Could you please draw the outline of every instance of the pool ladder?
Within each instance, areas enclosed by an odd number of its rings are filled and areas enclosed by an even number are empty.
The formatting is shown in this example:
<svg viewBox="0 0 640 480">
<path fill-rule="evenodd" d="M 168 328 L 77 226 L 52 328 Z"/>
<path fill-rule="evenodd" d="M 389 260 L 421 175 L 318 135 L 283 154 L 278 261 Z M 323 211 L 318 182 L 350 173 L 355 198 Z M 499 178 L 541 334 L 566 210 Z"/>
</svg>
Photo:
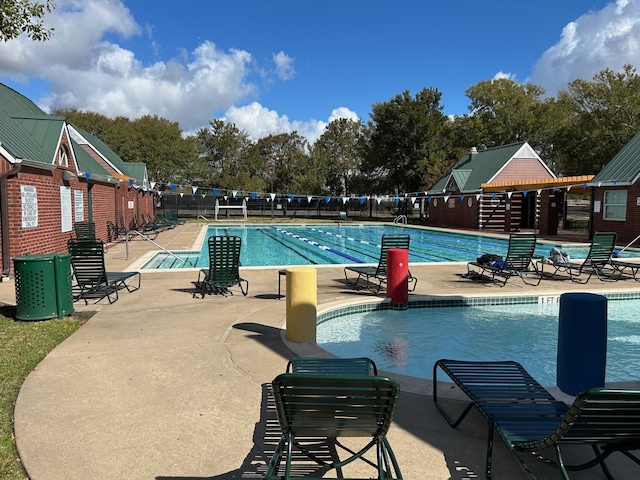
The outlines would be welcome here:
<svg viewBox="0 0 640 480">
<path fill-rule="evenodd" d="M 149 238 L 149 237 L 140 232 L 136 230 L 130 230 L 125 237 L 126 260 L 129 260 L 129 234 L 136 234 L 145 240 L 153 244 L 160 249 L 180 262 L 185 263 L 187 259 L 183 259 L 168 250 Z"/>
<path fill-rule="evenodd" d="M 394 220 L 394 224 L 402 224 L 406 225 L 408 222 L 407 216 L 405 215 L 398 215 Z"/>
</svg>

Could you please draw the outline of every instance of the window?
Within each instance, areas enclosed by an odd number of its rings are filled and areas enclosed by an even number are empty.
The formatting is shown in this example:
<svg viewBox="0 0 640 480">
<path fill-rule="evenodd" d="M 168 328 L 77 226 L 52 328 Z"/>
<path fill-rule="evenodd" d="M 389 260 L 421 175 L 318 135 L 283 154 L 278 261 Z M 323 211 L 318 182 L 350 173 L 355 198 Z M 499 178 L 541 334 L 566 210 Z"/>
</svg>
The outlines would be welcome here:
<svg viewBox="0 0 640 480">
<path fill-rule="evenodd" d="M 626 190 L 612 190 L 604 192 L 604 201 L 603 218 L 610 220 L 626 220 L 626 214 L 627 192 Z"/>
<path fill-rule="evenodd" d="M 58 164 L 59 166 L 68 167 L 68 156 L 66 148 L 62 145 L 58 153 Z"/>
</svg>

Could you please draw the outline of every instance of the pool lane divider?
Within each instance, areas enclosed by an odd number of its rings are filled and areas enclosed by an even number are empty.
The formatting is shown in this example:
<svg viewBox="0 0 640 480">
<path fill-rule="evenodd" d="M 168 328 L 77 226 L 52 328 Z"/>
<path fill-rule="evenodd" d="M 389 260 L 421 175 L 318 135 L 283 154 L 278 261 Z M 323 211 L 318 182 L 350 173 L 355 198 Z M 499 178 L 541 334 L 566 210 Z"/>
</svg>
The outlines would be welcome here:
<svg viewBox="0 0 640 480">
<path fill-rule="evenodd" d="M 283 234 L 304 242 L 312 246 L 339 256 L 345 258 L 351 262 L 360 264 L 365 262 L 357 258 L 345 253 L 312 240 L 279 227 L 272 226 L 273 229 Z"/>
</svg>

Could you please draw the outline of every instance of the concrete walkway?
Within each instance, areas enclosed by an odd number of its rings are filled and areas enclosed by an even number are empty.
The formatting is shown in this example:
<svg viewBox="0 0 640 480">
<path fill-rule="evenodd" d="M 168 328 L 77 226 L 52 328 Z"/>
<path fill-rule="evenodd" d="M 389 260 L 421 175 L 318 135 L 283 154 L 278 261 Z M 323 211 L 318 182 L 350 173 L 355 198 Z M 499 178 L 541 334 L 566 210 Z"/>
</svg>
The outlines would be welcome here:
<svg viewBox="0 0 640 480">
<path fill-rule="evenodd" d="M 249 282 L 249 295 L 244 298 L 236 287 L 233 296 L 192 297 L 197 271 L 143 272 L 142 289 L 133 293 L 121 292 L 119 301 L 109 306 L 105 299 L 96 305 L 75 303 L 77 311 L 98 310 L 80 329 L 50 353 L 26 379 L 15 407 L 15 435 L 21 458 L 31 480 L 120 479 L 179 480 L 261 478 L 279 437 L 277 421 L 269 400 L 269 382 L 285 369 L 288 359 L 310 346 L 286 344 L 282 338 L 286 301 L 278 299 L 278 269 L 242 269 L 242 274 Z M 402 393 L 389 438 L 406 479 L 483 479 L 487 428 L 481 416 L 474 411 L 458 429 L 451 429 L 434 407 L 429 394 L 430 383 L 401 377 Z M 434 265 L 410 268 L 419 281 L 415 295 L 494 295 L 534 293 L 553 296 L 565 291 L 640 290 L 640 283 L 625 281 L 606 285 L 594 279 L 586 286 L 545 280 L 538 288 L 528 287 L 515 278 L 503 288 L 490 287 L 458 276 L 466 270 L 463 265 Z M 372 299 L 371 295 L 351 289 L 344 284 L 341 266 L 317 267 L 318 311 L 341 303 Z M 114 271 L 134 268 L 154 246 L 137 238 L 126 249 L 124 243 L 110 246 L 107 256 L 107 268 Z M 201 227 L 193 223 L 160 234 L 156 241 L 172 250 L 191 249 L 202 237 Z M 526 478 L 506 448 L 497 439 L 494 449 L 494 479 Z M 622 478 L 635 478 L 640 470 L 620 455 L 608 461 L 611 470 Z M 15 302 L 13 281 L 0 283 L 0 302 Z M 541 478 L 559 478 L 557 471 L 533 461 L 529 463 Z M 604 479 L 598 468 L 571 476 L 578 479 Z M 566 456 L 583 456 L 585 450 L 571 451 Z M 450 387 L 451 399 L 460 395 Z M 372 470 L 366 469 L 358 474 L 369 476 Z"/>
</svg>

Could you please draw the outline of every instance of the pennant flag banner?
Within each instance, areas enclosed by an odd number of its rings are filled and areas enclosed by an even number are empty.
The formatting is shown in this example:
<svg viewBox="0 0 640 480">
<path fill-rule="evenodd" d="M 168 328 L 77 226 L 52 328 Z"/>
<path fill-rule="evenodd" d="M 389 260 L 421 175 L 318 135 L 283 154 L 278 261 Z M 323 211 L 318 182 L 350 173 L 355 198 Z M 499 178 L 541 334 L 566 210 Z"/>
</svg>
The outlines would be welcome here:
<svg viewBox="0 0 640 480">
<path fill-rule="evenodd" d="M 206 197 L 206 193 L 202 193 L 201 195 L 203 199 Z"/>
<path fill-rule="evenodd" d="M 292 202 L 295 197 L 293 196 L 295 195 L 289 195 L 288 199 L 290 204 L 290 202 Z"/>
<path fill-rule="evenodd" d="M 89 172 L 85 172 L 85 176 L 86 180 L 89 180 L 91 176 L 91 173 Z M 153 181 L 152 183 L 154 183 Z"/>
<path fill-rule="evenodd" d="M 570 185 L 568 186 L 567 187 L 567 192 L 569 192 L 571 190 L 572 186 Z"/>
<path fill-rule="evenodd" d="M 181 199 L 182 197 L 183 199 L 184 193 L 185 192 L 180 192 Z"/>
<path fill-rule="evenodd" d="M 349 198 L 345 196 L 343 198 L 342 196 L 343 204 L 346 204 L 349 200 Z"/>
<path fill-rule="evenodd" d="M 431 200 L 431 198 L 429 195 L 427 198 L 427 204 L 429 204 Z"/>
<path fill-rule="evenodd" d="M 479 200 L 482 194 L 478 193 L 477 195 L 476 193 L 476 200 Z"/>
<path fill-rule="evenodd" d="M 150 184 L 150 188 L 153 190 L 155 187 L 156 183 L 155 181 L 151 181 Z"/>
<path fill-rule="evenodd" d="M 217 188 L 213 188 L 212 190 L 214 197 L 216 197 L 218 192 L 218 189 Z"/>
<path fill-rule="evenodd" d="M 192 200 L 193 199 L 195 199 L 195 195 L 193 192 L 191 195 Z"/>
<path fill-rule="evenodd" d="M 528 192 L 527 190 L 523 190 L 523 196 L 526 197 L 528 193 Z"/>
<path fill-rule="evenodd" d="M 538 189 L 537 192 L 538 196 L 541 194 L 542 190 L 540 189 Z"/>
<path fill-rule="evenodd" d="M 325 198 L 325 202 L 328 204 L 331 198 L 330 196 L 326 196 Z"/>
<path fill-rule="evenodd" d="M 464 194 L 460 196 L 460 200 L 463 201 L 465 197 L 465 195 Z"/>
<path fill-rule="evenodd" d="M 197 191 L 199 187 L 197 186 L 193 186 L 191 187 L 192 189 L 192 194 L 195 194 Z"/>
<path fill-rule="evenodd" d="M 257 199 L 257 194 L 256 192 L 252 192 L 251 197 L 253 199 Z"/>
<path fill-rule="evenodd" d="M 366 199 L 364 198 L 366 197 L 360 197 L 359 202 L 361 203 L 359 204 L 364 204 Z"/>
<path fill-rule="evenodd" d="M 224 195 L 223 197 L 225 201 L 228 200 L 228 195 Z"/>
<path fill-rule="evenodd" d="M 511 199 L 512 193 L 510 190 L 508 193 L 507 191 L 507 195 L 508 199 Z"/>
<path fill-rule="evenodd" d="M 275 193 L 271 193 L 270 196 L 272 201 L 275 200 L 276 195 Z"/>
<path fill-rule="evenodd" d="M 310 204 L 313 197 L 310 195 L 309 196 L 308 194 L 307 199 Z"/>
<path fill-rule="evenodd" d="M 444 202 L 446 203 L 448 201 L 449 197 L 447 194 L 445 197 L 444 195 Z"/>
<path fill-rule="evenodd" d="M 417 198 L 415 197 L 411 197 L 411 202 L 414 206 Z"/>
<path fill-rule="evenodd" d="M 497 194 L 495 193 L 492 194 L 492 199 L 496 199 L 497 198 Z"/>
<path fill-rule="evenodd" d="M 397 205 L 398 204 L 400 199 L 399 198 L 397 195 L 394 200 L 394 203 Z"/>
<path fill-rule="evenodd" d="M 382 199 L 382 197 L 376 197 L 376 201 L 378 205 L 381 203 Z"/>
<path fill-rule="evenodd" d="M 129 181 L 129 186 L 132 187 L 134 183 L 134 179 L 130 178 Z"/>
<path fill-rule="evenodd" d="M 234 198 L 236 198 L 237 194 L 237 190 L 232 190 L 233 199 Z"/>
</svg>

